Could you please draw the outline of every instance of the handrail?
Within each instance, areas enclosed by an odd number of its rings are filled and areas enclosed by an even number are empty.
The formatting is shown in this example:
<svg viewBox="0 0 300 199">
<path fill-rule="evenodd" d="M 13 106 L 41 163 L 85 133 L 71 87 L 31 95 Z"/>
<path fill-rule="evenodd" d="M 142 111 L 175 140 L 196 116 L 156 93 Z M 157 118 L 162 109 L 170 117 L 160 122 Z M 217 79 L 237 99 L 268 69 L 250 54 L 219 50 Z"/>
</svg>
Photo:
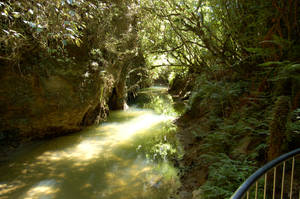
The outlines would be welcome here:
<svg viewBox="0 0 300 199">
<path fill-rule="evenodd" d="M 241 199 L 251 187 L 251 186 L 265 174 L 272 169 L 275 168 L 274 174 L 275 176 L 276 170 L 276 166 L 285 161 L 300 154 L 300 148 L 297 148 L 297 149 L 282 155 L 275 159 L 271 161 L 259 169 L 248 178 L 236 191 L 231 197 L 230 199 Z M 294 158 L 293 160 L 293 165 L 294 163 Z M 285 167 L 285 162 L 284 165 Z"/>
</svg>

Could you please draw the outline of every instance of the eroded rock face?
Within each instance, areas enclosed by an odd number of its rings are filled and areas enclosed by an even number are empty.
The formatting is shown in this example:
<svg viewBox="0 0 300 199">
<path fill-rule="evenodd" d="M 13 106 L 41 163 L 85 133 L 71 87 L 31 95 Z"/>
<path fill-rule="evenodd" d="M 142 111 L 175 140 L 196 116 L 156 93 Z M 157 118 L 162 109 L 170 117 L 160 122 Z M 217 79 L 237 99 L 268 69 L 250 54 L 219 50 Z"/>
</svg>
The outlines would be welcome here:
<svg viewBox="0 0 300 199">
<path fill-rule="evenodd" d="M 80 130 L 83 126 L 90 125 L 104 117 L 106 113 L 106 103 L 112 90 L 112 85 L 114 81 L 113 76 L 109 74 L 103 69 L 99 68 L 82 67 L 76 70 L 73 68 L 61 70 L 60 69 L 53 71 L 49 74 L 41 74 L 34 70 L 30 72 L 15 71 L 7 65 L 1 69 L 0 82 L 0 124 L 1 140 L 10 140 L 29 139 L 55 135 L 72 132 Z"/>
</svg>

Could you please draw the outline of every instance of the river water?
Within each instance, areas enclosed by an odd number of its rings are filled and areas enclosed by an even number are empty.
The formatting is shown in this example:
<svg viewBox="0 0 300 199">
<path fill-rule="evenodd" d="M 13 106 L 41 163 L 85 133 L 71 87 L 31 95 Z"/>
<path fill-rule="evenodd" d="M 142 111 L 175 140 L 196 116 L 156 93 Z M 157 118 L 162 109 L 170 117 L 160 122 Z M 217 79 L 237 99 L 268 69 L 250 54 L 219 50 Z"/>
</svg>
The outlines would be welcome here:
<svg viewBox="0 0 300 199">
<path fill-rule="evenodd" d="M 174 137 L 175 128 L 172 122 L 178 115 L 172 105 L 172 98 L 166 94 L 166 88 L 155 87 L 143 91 L 138 99 L 137 106 L 130 106 L 129 110 L 112 112 L 108 120 L 100 125 L 91 127 L 81 132 L 45 141 L 39 141 L 23 147 L 10 156 L 9 160 L 0 166 L 0 199 L 102 199 L 168 199 L 170 195 L 179 185 L 176 170 L 168 160 L 177 156 L 180 149 Z"/>
</svg>

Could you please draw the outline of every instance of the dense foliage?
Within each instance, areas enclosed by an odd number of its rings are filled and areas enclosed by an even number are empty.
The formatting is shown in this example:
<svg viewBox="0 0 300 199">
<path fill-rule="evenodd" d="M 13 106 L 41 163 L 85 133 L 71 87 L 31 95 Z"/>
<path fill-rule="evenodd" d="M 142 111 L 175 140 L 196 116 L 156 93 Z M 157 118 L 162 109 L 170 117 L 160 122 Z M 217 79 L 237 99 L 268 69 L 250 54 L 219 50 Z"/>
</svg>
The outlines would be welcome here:
<svg viewBox="0 0 300 199">
<path fill-rule="evenodd" d="M 150 52 L 161 53 L 167 54 L 170 59 L 171 65 L 177 65 L 189 67 L 196 71 L 216 69 L 218 67 L 228 67 L 239 61 L 243 60 L 254 54 L 263 55 L 266 60 L 276 60 L 285 58 L 289 55 L 297 60 L 297 53 L 289 51 L 296 46 L 292 45 L 298 40 L 299 31 L 297 13 L 297 1 L 290 1 L 285 3 L 284 1 L 229 1 L 225 0 L 193 1 L 167 0 L 169 1 L 145 1 L 142 6 L 147 16 L 151 16 L 154 20 L 149 20 L 142 24 L 144 29 L 141 34 L 144 39 L 144 49 Z"/>
<path fill-rule="evenodd" d="M 72 59 L 71 55 L 69 55 L 66 49 L 68 45 L 75 45 L 79 47 L 88 48 L 82 53 L 87 53 L 98 54 L 97 47 L 101 46 L 105 46 L 112 50 L 120 50 L 121 46 L 117 46 L 120 42 L 121 35 L 117 31 L 122 34 L 122 30 L 116 28 L 116 25 L 124 26 L 129 25 L 119 20 L 125 12 L 126 7 L 130 2 L 123 3 L 119 2 L 97 1 L 70 0 L 64 1 L 12 1 L 0 2 L 1 10 L 1 59 L 13 60 L 17 62 L 24 57 L 25 52 L 31 52 L 38 46 L 47 52 L 54 56 L 63 56 Z M 134 9 L 130 12 L 134 15 Z"/>
<path fill-rule="evenodd" d="M 190 132 L 197 138 L 199 147 L 192 147 L 200 157 L 201 167 L 208 167 L 208 176 L 204 184 L 200 182 L 200 198 L 228 198 L 244 179 L 250 175 L 254 168 L 268 159 L 273 159 L 284 151 L 299 147 L 299 143 L 295 140 L 299 139 L 298 125 L 299 119 L 300 84 L 299 45 L 299 1 L 293 0 L 287 1 L 279 0 L 257 1 L 259 0 L 243 1 L 213 0 L 200 1 L 190 0 L 185 1 L 177 0 L 155 1 L 142 1 L 142 13 L 148 18 L 152 19 L 140 24 L 141 28 L 140 35 L 143 49 L 150 60 L 159 57 L 165 57 L 161 62 L 152 64 L 152 68 L 162 67 L 174 73 L 170 90 L 178 97 L 185 99 L 189 96 L 188 106 L 185 117 L 194 122 L 183 121 L 194 126 Z M 188 162 L 191 155 L 186 155 Z M 197 161 L 198 157 L 192 157 Z"/>
</svg>

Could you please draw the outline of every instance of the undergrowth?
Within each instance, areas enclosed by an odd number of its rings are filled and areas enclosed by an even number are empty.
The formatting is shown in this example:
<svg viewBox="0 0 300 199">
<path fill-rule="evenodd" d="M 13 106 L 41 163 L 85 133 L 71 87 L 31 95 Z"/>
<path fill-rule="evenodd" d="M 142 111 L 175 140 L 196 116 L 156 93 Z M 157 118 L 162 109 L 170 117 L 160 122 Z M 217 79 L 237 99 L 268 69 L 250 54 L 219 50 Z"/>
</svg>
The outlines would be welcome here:
<svg viewBox="0 0 300 199">
<path fill-rule="evenodd" d="M 271 135 L 270 126 L 275 120 L 276 110 L 282 110 L 275 102 L 283 96 L 288 99 L 293 107 L 285 117 L 286 122 L 281 125 L 286 127 L 278 130 L 282 134 L 284 145 L 281 150 L 281 153 L 293 149 L 299 145 L 300 125 L 300 115 L 298 98 L 299 92 L 299 65 L 288 61 L 281 62 L 266 62 L 257 66 L 257 71 L 253 71 L 253 76 L 249 79 L 243 79 L 242 74 L 231 73 L 231 77 L 225 76 L 218 79 L 211 78 L 206 75 L 199 76 L 192 92 L 185 115 L 193 119 L 198 118 L 202 118 L 201 122 L 192 130 L 192 134 L 199 140 L 199 155 L 201 163 L 204 167 L 208 167 L 208 173 L 206 181 L 198 189 L 199 195 L 195 198 L 215 199 L 222 198 L 230 198 L 234 191 L 259 167 L 268 161 L 268 152 L 270 149 L 270 139 Z"/>
<path fill-rule="evenodd" d="M 241 184 L 255 169 L 255 162 L 250 160 L 246 157 L 241 157 L 238 159 L 234 160 L 224 153 L 209 153 L 201 156 L 202 160 L 209 164 L 209 170 L 208 179 L 205 184 L 201 186 L 202 196 L 207 199 L 218 199 L 229 198 L 232 194 L 232 190 L 236 189 L 236 185 Z"/>
</svg>

